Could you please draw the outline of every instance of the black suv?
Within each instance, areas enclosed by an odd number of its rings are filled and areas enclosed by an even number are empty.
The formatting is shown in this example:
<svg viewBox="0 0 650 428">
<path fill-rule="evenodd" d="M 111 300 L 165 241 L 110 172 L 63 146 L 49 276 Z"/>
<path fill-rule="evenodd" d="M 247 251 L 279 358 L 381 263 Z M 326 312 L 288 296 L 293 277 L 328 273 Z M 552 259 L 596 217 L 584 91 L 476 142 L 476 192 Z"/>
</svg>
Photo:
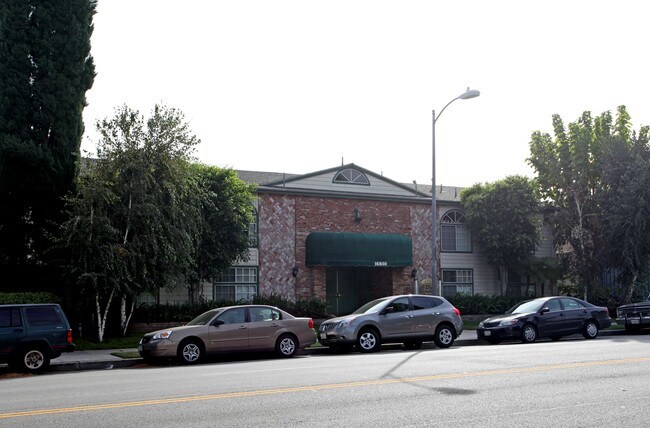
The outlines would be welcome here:
<svg viewBox="0 0 650 428">
<path fill-rule="evenodd" d="M 75 346 L 72 342 L 72 333 L 64 312 L 58 304 L 18 304 L 14 305 L 0 305 L 0 361 L 8 363 L 13 368 L 29 372 L 39 372 L 45 370 L 49 365 L 51 359 L 60 356 L 62 352 L 74 352 Z"/>
</svg>

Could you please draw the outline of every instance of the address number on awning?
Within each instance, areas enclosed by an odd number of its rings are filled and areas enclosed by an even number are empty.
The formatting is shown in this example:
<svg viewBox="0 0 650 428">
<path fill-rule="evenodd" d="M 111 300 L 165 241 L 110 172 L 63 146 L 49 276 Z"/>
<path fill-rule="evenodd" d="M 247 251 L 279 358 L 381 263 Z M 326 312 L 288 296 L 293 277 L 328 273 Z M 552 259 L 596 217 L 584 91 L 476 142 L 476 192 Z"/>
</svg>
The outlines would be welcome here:
<svg viewBox="0 0 650 428">
<path fill-rule="evenodd" d="M 388 262 L 384 261 L 375 261 L 374 264 L 375 267 L 384 267 L 388 266 Z"/>
</svg>

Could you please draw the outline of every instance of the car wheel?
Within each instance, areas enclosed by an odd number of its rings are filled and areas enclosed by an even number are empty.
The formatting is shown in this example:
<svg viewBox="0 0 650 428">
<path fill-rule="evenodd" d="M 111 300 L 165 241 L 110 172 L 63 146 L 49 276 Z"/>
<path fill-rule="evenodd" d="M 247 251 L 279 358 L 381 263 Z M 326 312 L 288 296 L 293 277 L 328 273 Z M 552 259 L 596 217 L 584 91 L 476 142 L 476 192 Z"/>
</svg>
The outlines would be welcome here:
<svg viewBox="0 0 650 428">
<path fill-rule="evenodd" d="M 524 343 L 532 343 L 536 341 L 537 337 L 537 331 L 534 325 L 530 324 L 525 324 L 522 329 L 521 334 L 521 341 Z"/>
<path fill-rule="evenodd" d="M 435 344 L 440 348 L 449 348 L 453 343 L 455 339 L 454 335 L 454 331 L 449 326 L 445 324 L 446 325 L 439 325 L 436 329 L 434 339 Z"/>
<path fill-rule="evenodd" d="M 190 339 L 185 341 L 181 342 L 178 349 L 178 358 L 182 363 L 187 364 L 195 364 L 200 362 L 203 358 L 204 351 L 202 344 L 198 340 L 194 339 Z"/>
<path fill-rule="evenodd" d="M 495 345 L 500 343 L 501 341 L 500 339 L 494 338 L 486 338 L 486 341 L 490 344 Z"/>
<path fill-rule="evenodd" d="M 297 339 L 293 336 L 288 334 L 284 334 L 278 339 L 276 343 L 276 352 L 279 356 L 287 358 L 293 357 L 296 353 L 298 348 L 298 344 Z"/>
<path fill-rule="evenodd" d="M 379 351 L 381 344 L 381 339 L 379 335 L 375 329 L 366 328 L 360 332 L 357 341 L 357 346 L 361 352 L 367 353 Z"/>
<path fill-rule="evenodd" d="M 22 349 L 19 353 L 15 364 L 17 369 L 29 373 L 38 373 L 44 371 L 49 365 L 50 361 L 50 357 L 47 351 L 42 346 L 31 346 Z"/>
<path fill-rule="evenodd" d="M 408 341 L 403 343 L 403 346 L 405 350 L 417 350 L 421 348 L 422 344 L 422 342 L 420 341 Z"/>
<path fill-rule="evenodd" d="M 587 339 L 593 339 L 597 337 L 599 332 L 597 324 L 592 320 L 588 320 L 585 325 L 583 332 L 583 336 Z"/>
</svg>

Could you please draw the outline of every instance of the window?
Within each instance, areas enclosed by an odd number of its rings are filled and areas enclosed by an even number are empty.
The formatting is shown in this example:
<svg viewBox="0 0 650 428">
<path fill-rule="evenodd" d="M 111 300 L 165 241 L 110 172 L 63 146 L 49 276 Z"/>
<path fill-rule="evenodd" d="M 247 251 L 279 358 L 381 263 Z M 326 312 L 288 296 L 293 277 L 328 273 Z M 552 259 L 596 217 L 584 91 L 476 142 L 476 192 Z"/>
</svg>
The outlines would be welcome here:
<svg viewBox="0 0 650 428">
<path fill-rule="evenodd" d="M 567 298 L 562 298 L 561 300 L 565 310 L 580 309 L 584 309 L 585 307 L 579 302 L 573 299 Z"/>
<path fill-rule="evenodd" d="M 549 311 L 553 312 L 557 311 L 561 311 L 560 301 L 557 299 L 550 299 L 545 306 L 549 308 Z"/>
<path fill-rule="evenodd" d="M 461 211 L 453 210 L 444 214 L 441 220 L 441 248 L 440 246 L 441 251 L 452 252 L 471 252 L 471 235 L 465 223 L 464 215 Z"/>
<path fill-rule="evenodd" d="M 452 297 L 457 294 L 473 294 L 473 271 L 470 269 L 442 269 L 442 293 L 444 297 Z"/>
<path fill-rule="evenodd" d="M 224 321 L 225 324 L 242 324 L 246 322 L 246 308 L 234 308 L 226 311 L 219 315 L 217 319 Z"/>
<path fill-rule="evenodd" d="M 276 310 L 271 308 L 258 307 L 254 307 L 249 309 L 250 319 L 251 317 L 251 322 L 263 322 L 277 320 L 281 319 L 280 312 Z"/>
<path fill-rule="evenodd" d="M 418 310 L 434 308 L 442 303 L 441 300 L 437 299 L 433 297 L 423 296 L 412 296 L 411 299 L 413 307 L 413 310 Z"/>
<path fill-rule="evenodd" d="M 389 306 L 391 306 L 394 308 L 394 312 L 404 312 L 409 311 L 409 303 L 408 298 L 404 297 L 403 298 L 399 298 L 393 301 Z"/>
<path fill-rule="evenodd" d="M 216 279 L 216 283 L 257 283 L 257 267 L 232 267 L 228 269 L 220 273 L 220 274 Z"/>
<path fill-rule="evenodd" d="M 27 308 L 25 312 L 28 324 L 32 326 L 47 326 L 58 325 L 62 326 L 62 324 L 58 314 L 54 307 L 34 307 L 32 308 Z"/>
<path fill-rule="evenodd" d="M 333 180 L 334 183 L 352 184 L 363 185 L 370 185 L 368 178 L 361 172 L 355 169 L 349 168 L 340 171 L 336 174 Z"/>
<path fill-rule="evenodd" d="M 5 327 L 20 327 L 22 324 L 20 316 L 20 309 L 5 308 L 7 309 L 0 309 L 0 328 Z"/>
<path fill-rule="evenodd" d="M 253 297 L 257 294 L 257 267 L 231 267 L 220 274 L 215 280 L 213 292 L 213 299 L 216 301 L 227 301 L 232 302 L 247 301 L 251 301 Z"/>
</svg>

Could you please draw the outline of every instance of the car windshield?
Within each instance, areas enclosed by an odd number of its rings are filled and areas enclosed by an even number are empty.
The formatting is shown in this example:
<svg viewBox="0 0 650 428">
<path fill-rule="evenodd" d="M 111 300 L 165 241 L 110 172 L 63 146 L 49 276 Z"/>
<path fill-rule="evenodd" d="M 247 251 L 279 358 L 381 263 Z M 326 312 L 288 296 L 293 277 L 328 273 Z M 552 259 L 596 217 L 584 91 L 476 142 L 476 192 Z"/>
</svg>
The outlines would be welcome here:
<svg viewBox="0 0 650 428">
<path fill-rule="evenodd" d="M 223 311 L 223 308 L 218 308 L 206 312 L 198 316 L 186 324 L 187 325 L 205 325 L 217 315 Z"/>
<path fill-rule="evenodd" d="M 367 303 L 356 310 L 351 314 L 360 314 L 375 313 L 380 311 L 383 307 L 388 298 L 383 298 L 377 299 Z"/>
<path fill-rule="evenodd" d="M 528 301 L 517 304 L 506 312 L 508 314 L 513 314 L 528 313 L 537 312 L 546 301 L 544 300 L 531 300 L 533 301 Z"/>
</svg>

